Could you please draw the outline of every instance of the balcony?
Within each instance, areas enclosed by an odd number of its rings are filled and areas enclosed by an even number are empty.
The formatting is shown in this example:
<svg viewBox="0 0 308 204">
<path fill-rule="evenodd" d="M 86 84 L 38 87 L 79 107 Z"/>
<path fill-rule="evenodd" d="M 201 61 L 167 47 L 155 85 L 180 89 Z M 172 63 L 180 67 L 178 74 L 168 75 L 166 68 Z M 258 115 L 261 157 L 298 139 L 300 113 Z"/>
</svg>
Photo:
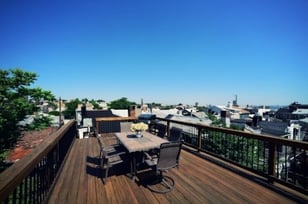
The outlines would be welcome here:
<svg viewBox="0 0 308 204">
<path fill-rule="evenodd" d="M 308 143 L 292 141 L 283 139 L 206 126 L 175 121 L 160 118 L 160 123 L 165 127 L 167 137 L 174 128 L 180 129 L 185 143 L 180 159 L 180 167 L 171 170 L 167 173 L 177 182 L 175 188 L 172 192 L 165 194 L 159 194 L 153 193 L 147 189 L 142 181 L 143 172 L 139 172 L 137 181 L 133 182 L 129 175 L 129 167 L 112 171 L 106 185 L 101 182 L 98 165 L 99 146 L 96 137 L 90 137 L 86 139 L 76 139 L 76 122 L 72 121 L 65 125 L 42 145 L 24 159 L 16 163 L 0 175 L 0 201 L 16 203 L 87 203 L 304 203 L 308 203 L 307 188 L 307 159 Z M 99 131 L 110 132 L 119 131 L 131 118 L 103 119 L 97 123 Z M 114 133 L 101 133 L 102 138 L 112 138 Z M 298 165 L 298 168 L 289 168 L 293 165 Z"/>
</svg>

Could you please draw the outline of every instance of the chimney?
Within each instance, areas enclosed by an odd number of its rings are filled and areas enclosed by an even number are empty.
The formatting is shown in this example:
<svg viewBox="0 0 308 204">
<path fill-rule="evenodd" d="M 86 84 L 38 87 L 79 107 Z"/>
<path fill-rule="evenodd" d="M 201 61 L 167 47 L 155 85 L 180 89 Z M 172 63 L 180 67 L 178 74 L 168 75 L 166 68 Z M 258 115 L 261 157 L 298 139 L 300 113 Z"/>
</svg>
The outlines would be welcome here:
<svg viewBox="0 0 308 204">
<path fill-rule="evenodd" d="M 135 106 L 129 106 L 128 113 L 129 117 L 136 117 L 136 115 Z"/>
<path fill-rule="evenodd" d="M 230 127 L 230 122 L 231 124 L 230 119 L 231 121 L 230 116 L 230 112 L 228 111 L 223 110 L 222 112 L 221 110 L 221 115 L 220 115 L 222 120 L 225 122 L 226 126 L 226 127 Z"/>
<path fill-rule="evenodd" d="M 81 107 L 81 126 L 83 126 L 83 120 L 86 116 L 86 106 L 84 103 Z"/>
</svg>

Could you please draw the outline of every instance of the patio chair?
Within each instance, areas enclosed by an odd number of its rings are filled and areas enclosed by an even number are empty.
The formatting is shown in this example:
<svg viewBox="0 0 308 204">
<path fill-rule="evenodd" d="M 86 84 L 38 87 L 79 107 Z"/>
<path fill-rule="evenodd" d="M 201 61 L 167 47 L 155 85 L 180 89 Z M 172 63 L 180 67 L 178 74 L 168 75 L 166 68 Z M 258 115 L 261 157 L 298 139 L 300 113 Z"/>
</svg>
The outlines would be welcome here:
<svg viewBox="0 0 308 204">
<path fill-rule="evenodd" d="M 173 127 L 170 129 L 170 136 L 168 137 L 168 141 L 180 141 L 184 138 L 182 138 L 182 134 L 183 130 L 179 128 Z"/>
<path fill-rule="evenodd" d="M 168 142 L 161 144 L 159 151 L 159 152 L 156 157 L 152 155 L 152 156 L 145 152 L 145 163 L 150 167 L 151 167 L 155 174 L 154 179 L 152 182 L 147 184 L 147 187 L 152 191 L 158 193 L 166 193 L 172 191 L 172 190 L 175 185 L 175 181 L 169 176 L 164 175 L 163 172 L 167 171 L 169 169 L 176 167 L 178 167 L 179 163 L 179 158 L 182 146 L 182 141 L 171 141 L 173 142 Z"/>
<path fill-rule="evenodd" d="M 114 143 L 113 139 L 109 139 L 110 138 L 106 139 L 106 138 L 104 139 L 108 141 L 108 144 L 105 143 L 103 138 L 99 137 L 97 138 L 100 148 L 100 153 L 99 158 L 102 158 L 103 150 L 108 152 L 117 151 L 117 149 L 124 149 L 124 148 L 121 144 L 117 143 Z M 110 141 L 112 140 L 112 144 Z"/>
<path fill-rule="evenodd" d="M 103 171 L 105 168 L 105 173 L 106 174 L 102 173 L 102 180 L 104 184 L 106 184 L 108 176 L 109 170 L 109 168 L 113 166 L 124 162 L 127 160 L 127 156 L 128 154 L 126 150 L 123 146 L 119 144 L 115 144 L 105 145 L 102 139 L 100 138 L 98 138 L 98 139 L 100 146 L 100 154 L 99 156 L 101 163 L 100 162 L 100 167 Z"/>
<path fill-rule="evenodd" d="M 120 122 L 120 132 L 129 132 L 130 130 L 130 129 L 132 122 Z"/>
<path fill-rule="evenodd" d="M 166 134 L 166 125 L 158 123 L 154 125 L 153 128 L 152 133 L 162 138 L 165 138 Z"/>
</svg>

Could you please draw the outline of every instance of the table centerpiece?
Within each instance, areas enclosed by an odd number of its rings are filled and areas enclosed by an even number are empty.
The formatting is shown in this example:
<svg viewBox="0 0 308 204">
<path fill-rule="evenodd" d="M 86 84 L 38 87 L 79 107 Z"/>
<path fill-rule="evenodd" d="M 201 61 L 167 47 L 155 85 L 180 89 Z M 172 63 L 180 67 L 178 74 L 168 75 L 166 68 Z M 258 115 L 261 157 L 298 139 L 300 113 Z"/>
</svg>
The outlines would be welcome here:
<svg viewBox="0 0 308 204">
<path fill-rule="evenodd" d="M 144 131 L 148 129 L 148 125 L 142 122 L 138 123 L 134 123 L 132 124 L 130 129 L 132 129 L 130 130 L 136 133 L 136 137 L 142 137 L 142 131 Z"/>
</svg>

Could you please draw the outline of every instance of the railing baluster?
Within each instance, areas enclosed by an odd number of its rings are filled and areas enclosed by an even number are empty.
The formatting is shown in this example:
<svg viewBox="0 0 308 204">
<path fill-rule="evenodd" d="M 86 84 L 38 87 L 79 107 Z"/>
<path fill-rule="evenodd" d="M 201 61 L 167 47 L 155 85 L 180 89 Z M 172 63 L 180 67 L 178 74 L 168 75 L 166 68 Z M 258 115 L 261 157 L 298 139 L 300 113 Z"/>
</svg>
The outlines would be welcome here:
<svg viewBox="0 0 308 204">
<path fill-rule="evenodd" d="M 276 151 L 276 145 L 273 143 L 269 143 L 269 151 L 268 168 L 268 175 L 274 177 L 275 175 L 275 167 Z M 270 176 L 268 180 L 269 182 L 273 182 L 272 178 Z"/>
<path fill-rule="evenodd" d="M 304 163 L 303 165 L 304 177 L 303 181 L 304 179 L 304 188 L 307 189 L 308 187 L 308 169 L 307 171 L 308 167 L 308 159 L 307 154 L 308 156 L 308 150 L 306 151 L 307 150 L 303 150 L 303 156 L 304 154 L 303 159 Z"/>
<path fill-rule="evenodd" d="M 18 189 L 19 187 L 19 197 L 18 202 L 19 204 L 23 203 L 24 195 L 25 194 L 24 187 L 24 182 L 23 182 L 19 185 Z"/>
<path fill-rule="evenodd" d="M 170 137 L 170 123 L 171 122 L 167 121 L 167 128 L 166 126 L 167 133 L 167 137 Z"/>
<path fill-rule="evenodd" d="M 17 196 L 17 192 L 18 188 L 16 188 L 13 193 L 12 202 L 14 204 L 16 204 Z"/>
</svg>

